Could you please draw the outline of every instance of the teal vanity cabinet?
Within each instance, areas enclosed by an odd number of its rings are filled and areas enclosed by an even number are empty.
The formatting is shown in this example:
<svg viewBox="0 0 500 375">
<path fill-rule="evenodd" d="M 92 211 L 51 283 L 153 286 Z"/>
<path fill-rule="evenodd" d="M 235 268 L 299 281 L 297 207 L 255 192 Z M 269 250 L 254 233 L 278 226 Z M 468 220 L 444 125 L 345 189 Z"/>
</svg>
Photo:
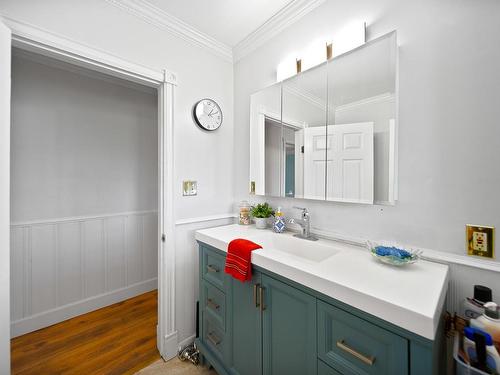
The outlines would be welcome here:
<svg viewBox="0 0 500 375">
<path fill-rule="evenodd" d="M 444 358 L 440 341 L 442 335 L 438 334 L 435 341 L 428 340 L 389 323 L 259 267 L 253 267 L 252 281 L 243 283 L 224 273 L 225 253 L 200 242 L 200 305 L 199 318 L 200 336 L 195 340 L 203 359 L 209 362 L 220 375 L 337 375 L 341 374 L 420 375 L 442 374 Z"/>
</svg>

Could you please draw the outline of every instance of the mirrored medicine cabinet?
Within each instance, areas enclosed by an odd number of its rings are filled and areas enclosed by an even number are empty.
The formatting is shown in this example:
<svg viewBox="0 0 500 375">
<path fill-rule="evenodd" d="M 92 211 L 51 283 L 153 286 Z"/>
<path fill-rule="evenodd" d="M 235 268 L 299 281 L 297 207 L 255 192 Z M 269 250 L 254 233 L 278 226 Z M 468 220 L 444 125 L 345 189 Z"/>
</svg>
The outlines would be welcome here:
<svg viewBox="0 0 500 375">
<path fill-rule="evenodd" d="M 250 101 L 250 186 L 254 194 L 274 197 L 284 197 L 367 204 L 394 204 L 397 199 L 397 49 L 396 32 L 391 32 L 324 63 L 253 94 Z"/>
</svg>

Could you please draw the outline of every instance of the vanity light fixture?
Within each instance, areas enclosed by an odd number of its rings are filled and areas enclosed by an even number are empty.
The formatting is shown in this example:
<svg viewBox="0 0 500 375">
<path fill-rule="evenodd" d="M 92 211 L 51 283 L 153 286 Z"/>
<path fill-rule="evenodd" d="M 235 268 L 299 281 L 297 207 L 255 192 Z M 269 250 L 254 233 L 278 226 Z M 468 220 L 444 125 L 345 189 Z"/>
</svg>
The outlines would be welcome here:
<svg viewBox="0 0 500 375">
<path fill-rule="evenodd" d="M 282 81 L 296 74 L 297 73 L 296 68 L 296 57 L 293 55 L 291 55 L 286 58 L 278 65 L 277 70 L 277 82 Z"/>
<path fill-rule="evenodd" d="M 366 42 L 366 22 L 352 22 L 340 30 L 331 39 L 326 42 L 332 45 L 332 57 L 340 55 L 356 48 L 362 45 Z"/>
<path fill-rule="evenodd" d="M 366 39 L 366 23 L 356 21 L 348 24 L 337 32 L 334 36 L 315 41 L 298 53 L 291 54 L 280 63 L 277 67 L 277 74 L 276 79 L 278 83 L 296 74 L 309 69 L 322 63 L 327 60 L 340 55 L 358 47 L 365 43 Z M 326 55 L 325 52 L 325 43 L 326 45 Z"/>
</svg>

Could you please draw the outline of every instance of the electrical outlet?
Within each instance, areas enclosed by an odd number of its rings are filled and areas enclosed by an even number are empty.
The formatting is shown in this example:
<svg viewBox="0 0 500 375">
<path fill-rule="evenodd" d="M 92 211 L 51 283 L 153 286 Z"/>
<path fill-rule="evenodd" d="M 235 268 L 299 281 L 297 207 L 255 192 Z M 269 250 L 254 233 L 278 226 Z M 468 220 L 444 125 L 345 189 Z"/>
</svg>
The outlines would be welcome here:
<svg viewBox="0 0 500 375">
<path fill-rule="evenodd" d="M 468 255 L 479 256 L 489 258 L 494 258 L 494 227 L 483 226 L 473 225 L 466 225 L 466 239 L 467 253 Z"/>
<path fill-rule="evenodd" d="M 183 181 L 183 196 L 193 196 L 197 195 L 197 181 L 188 180 L 184 180 L 186 181 Z"/>
<path fill-rule="evenodd" d="M 478 232 L 474 231 L 473 233 L 472 244 L 472 248 L 474 251 L 485 252 L 487 251 L 487 242 L 488 242 L 487 238 L 487 234 L 482 232 Z"/>
</svg>

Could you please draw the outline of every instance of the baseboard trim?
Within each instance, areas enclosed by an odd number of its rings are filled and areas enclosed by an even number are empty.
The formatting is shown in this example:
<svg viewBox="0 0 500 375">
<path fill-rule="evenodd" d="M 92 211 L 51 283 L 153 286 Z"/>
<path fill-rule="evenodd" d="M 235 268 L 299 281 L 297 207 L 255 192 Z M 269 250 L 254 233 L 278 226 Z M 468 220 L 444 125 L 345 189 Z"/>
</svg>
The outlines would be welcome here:
<svg viewBox="0 0 500 375">
<path fill-rule="evenodd" d="M 161 355 L 165 361 L 167 361 L 177 356 L 178 344 L 178 333 L 179 332 L 175 331 L 174 332 L 166 335 L 164 339 L 164 353 L 161 353 Z"/>
<path fill-rule="evenodd" d="M 92 297 L 69 304 L 28 317 L 12 322 L 11 323 L 11 338 L 19 336 L 63 321 L 110 305 L 121 301 L 157 289 L 157 278 L 153 278 L 145 281 L 134 284 L 129 286 Z"/>
</svg>

